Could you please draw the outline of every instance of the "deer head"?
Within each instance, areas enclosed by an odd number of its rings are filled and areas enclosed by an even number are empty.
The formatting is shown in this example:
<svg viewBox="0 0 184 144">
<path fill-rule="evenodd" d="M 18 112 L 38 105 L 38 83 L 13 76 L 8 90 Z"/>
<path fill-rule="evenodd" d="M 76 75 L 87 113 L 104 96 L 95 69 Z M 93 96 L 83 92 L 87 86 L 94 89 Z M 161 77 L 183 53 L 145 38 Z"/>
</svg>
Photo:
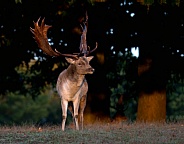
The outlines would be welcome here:
<svg viewBox="0 0 184 144">
<path fill-rule="evenodd" d="M 89 63 L 93 58 L 93 56 L 85 57 L 84 55 L 83 57 L 79 57 L 77 60 L 72 58 L 67 58 L 66 56 L 65 60 L 66 59 L 68 63 L 70 63 L 73 68 L 72 70 L 75 71 L 80 75 L 93 74 L 94 70 L 90 65 Z"/>
</svg>

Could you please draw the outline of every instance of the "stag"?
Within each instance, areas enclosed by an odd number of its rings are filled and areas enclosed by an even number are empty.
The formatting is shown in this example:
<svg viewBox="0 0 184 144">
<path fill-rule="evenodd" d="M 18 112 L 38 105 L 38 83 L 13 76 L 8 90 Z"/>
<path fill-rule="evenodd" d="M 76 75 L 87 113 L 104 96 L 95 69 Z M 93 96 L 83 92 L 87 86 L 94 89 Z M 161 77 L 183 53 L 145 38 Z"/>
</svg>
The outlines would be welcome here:
<svg viewBox="0 0 184 144">
<path fill-rule="evenodd" d="M 30 28 L 30 29 L 34 36 L 34 38 L 37 43 L 39 48 L 46 54 L 50 56 L 61 57 L 59 56 L 64 56 L 66 60 L 69 64 L 68 68 L 61 72 L 57 80 L 56 88 L 59 95 L 61 99 L 62 117 L 62 129 L 64 132 L 65 128 L 65 124 L 67 116 L 68 103 L 71 102 L 73 103 L 73 111 L 69 109 L 72 113 L 74 119 L 75 125 L 77 130 L 79 130 L 78 114 L 83 130 L 83 115 L 86 104 L 87 95 L 88 89 L 88 84 L 85 77 L 86 74 L 93 74 L 94 70 L 95 69 L 91 67 L 89 63 L 93 58 L 93 56 L 89 56 L 90 53 L 97 49 L 97 44 L 96 42 L 96 46 L 91 52 L 87 46 L 86 36 L 87 32 L 87 23 L 88 17 L 86 12 L 86 21 L 82 24 L 84 24 L 84 27 L 82 27 L 82 33 L 80 45 L 80 53 L 76 54 L 65 54 L 61 53 L 55 49 L 55 50 L 52 49 L 48 42 L 47 33 L 48 29 L 52 26 L 46 25 L 44 23 L 44 18 L 42 21 L 40 27 L 39 25 L 40 17 L 37 22 L 33 22 L 34 24 L 34 28 Z"/>
</svg>

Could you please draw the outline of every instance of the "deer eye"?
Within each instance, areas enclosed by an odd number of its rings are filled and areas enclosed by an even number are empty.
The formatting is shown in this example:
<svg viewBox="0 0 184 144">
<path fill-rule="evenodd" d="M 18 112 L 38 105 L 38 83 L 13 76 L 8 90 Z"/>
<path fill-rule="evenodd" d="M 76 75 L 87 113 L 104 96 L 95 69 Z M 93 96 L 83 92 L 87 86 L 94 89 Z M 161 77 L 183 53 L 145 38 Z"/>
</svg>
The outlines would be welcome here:
<svg viewBox="0 0 184 144">
<path fill-rule="evenodd" d="M 82 66 L 82 64 L 80 63 L 78 63 L 78 66 Z"/>
</svg>

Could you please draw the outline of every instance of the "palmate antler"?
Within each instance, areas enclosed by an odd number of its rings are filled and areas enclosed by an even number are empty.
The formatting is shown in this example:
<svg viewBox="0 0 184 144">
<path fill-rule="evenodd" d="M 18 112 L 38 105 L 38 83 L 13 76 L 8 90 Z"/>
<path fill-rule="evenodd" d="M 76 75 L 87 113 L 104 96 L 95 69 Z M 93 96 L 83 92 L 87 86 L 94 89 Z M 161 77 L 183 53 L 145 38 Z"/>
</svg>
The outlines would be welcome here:
<svg viewBox="0 0 184 144">
<path fill-rule="evenodd" d="M 88 16 L 86 11 L 86 19 L 84 23 L 83 21 L 84 26 L 81 25 L 81 27 L 83 31 L 81 37 L 80 46 L 79 50 L 80 48 L 80 52 L 79 56 L 84 54 L 84 56 L 87 56 L 91 53 L 97 49 L 98 45 L 97 41 L 96 43 L 96 47 L 91 51 L 90 52 L 90 48 L 91 47 L 87 46 L 87 42 L 86 38 L 88 25 Z"/>
<path fill-rule="evenodd" d="M 71 57 L 77 59 L 78 59 L 78 56 L 77 55 L 69 54 L 63 54 L 56 50 L 57 49 L 53 50 L 49 44 L 47 36 L 47 32 L 50 27 L 51 27 L 53 26 L 45 25 L 44 22 L 44 18 L 42 21 L 40 27 L 39 25 L 40 17 L 35 24 L 35 22 L 33 22 L 34 24 L 35 29 L 34 27 L 34 29 L 30 27 L 30 31 L 32 32 L 37 43 L 39 48 L 43 50 L 43 52 L 50 56 L 56 56 L 56 57 L 60 56 Z"/>
<path fill-rule="evenodd" d="M 96 42 L 96 47 L 91 51 L 90 52 L 90 47 L 88 46 L 87 45 L 86 37 L 88 24 L 88 16 L 86 11 L 86 21 L 82 24 L 84 24 L 84 27 L 81 25 L 83 31 L 81 36 L 80 47 L 80 53 L 74 54 L 63 54 L 56 50 L 57 49 L 53 50 L 49 44 L 47 36 L 47 32 L 50 27 L 52 27 L 53 26 L 45 25 L 44 22 L 44 18 L 42 21 L 40 27 L 39 24 L 40 18 L 38 19 L 36 23 L 33 21 L 35 29 L 34 27 L 34 29 L 30 27 L 30 31 L 32 32 L 37 43 L 39 48 L 42 49 L 43 52 L 50 56 L 56 56 L 56 57 L 60 56 L 71 57 L 77 59 L 82 55 L 87 56 L 91 53 L 97 49 L 98 44 Z"/>
</svg>

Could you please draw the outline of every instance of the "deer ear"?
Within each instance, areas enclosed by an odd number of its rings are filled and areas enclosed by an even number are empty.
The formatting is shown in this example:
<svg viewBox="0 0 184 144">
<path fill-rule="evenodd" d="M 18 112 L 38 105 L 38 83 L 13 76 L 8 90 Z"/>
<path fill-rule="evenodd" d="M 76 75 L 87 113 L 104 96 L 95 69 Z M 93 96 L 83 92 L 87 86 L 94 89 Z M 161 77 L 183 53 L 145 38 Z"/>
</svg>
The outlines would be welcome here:
<svg viewBox="0 0 184 144">
<path fill-rule="evenodd" d="M 68 63 L 73 64 L 75 63 L 75 59 L 74 58 L 70 58 L 66 57 L 64 58 L 66 59 Z"/>
<path fill-rule="evenodd" d="M 91 61 L 93 58 L 93 56 L 90 56 L 86 58 L 88 59 L 86 60 Z"/>
</svg>

